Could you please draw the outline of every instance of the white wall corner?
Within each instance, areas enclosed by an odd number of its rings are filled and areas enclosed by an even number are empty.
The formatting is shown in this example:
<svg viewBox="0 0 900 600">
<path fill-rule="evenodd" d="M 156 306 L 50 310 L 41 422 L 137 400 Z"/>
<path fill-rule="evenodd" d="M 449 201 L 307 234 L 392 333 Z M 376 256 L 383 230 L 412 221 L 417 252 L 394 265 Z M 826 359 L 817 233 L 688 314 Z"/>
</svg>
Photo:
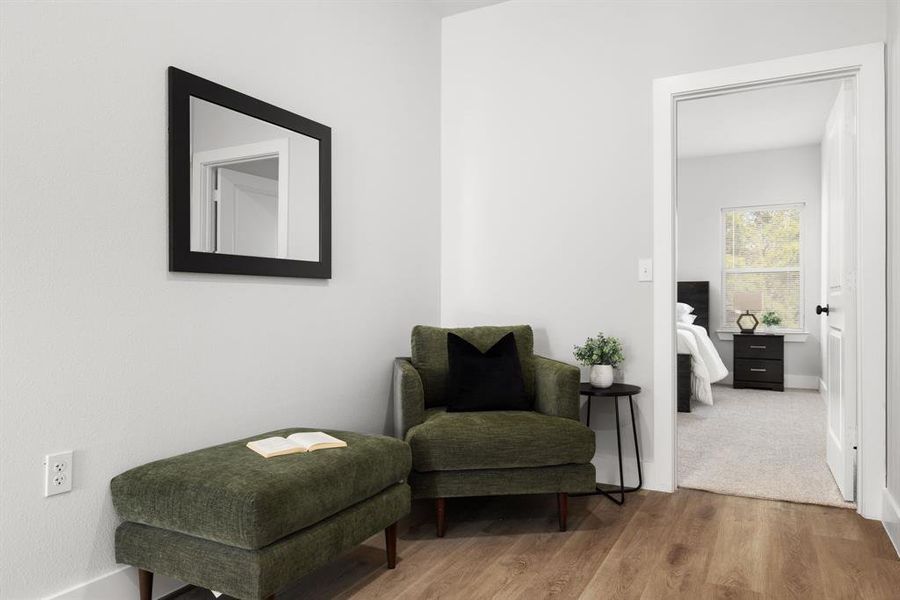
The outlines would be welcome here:
<svg viewBox="0 0 900 600">
<path fill-rule="evenodd" d="M 136 567 L 122 566 L 113 571 L 49 596 L 45 596 L 43 600 L 121 600 L 125 598 L 137 598 L 139 594 L 138 577 Z M 156 574 L 153 583 L 154 592 L 153 596 L 154 600 L 161 598 L 186 585 L 185 584 Z"/>
</svg>

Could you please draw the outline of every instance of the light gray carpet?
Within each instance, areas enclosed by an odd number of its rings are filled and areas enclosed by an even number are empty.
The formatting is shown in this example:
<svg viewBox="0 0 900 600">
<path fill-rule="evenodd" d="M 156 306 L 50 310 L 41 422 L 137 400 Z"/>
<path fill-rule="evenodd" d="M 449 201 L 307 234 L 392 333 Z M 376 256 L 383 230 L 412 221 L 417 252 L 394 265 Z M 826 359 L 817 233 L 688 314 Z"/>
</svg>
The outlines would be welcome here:
<svg viewBox="0 0 900 600">
<path fill-rule="evenodd" d="M 713 385 L 714 406 L 692 402 L 692 413 L 678 413 L 678 486 L 733 495 L 852 508 L 855 504 L 844 502 L 826 462 L 826 418 L 825 405 L 819 392 L 810 390 L 788 390 L 781 392 L 758 390 L 736 390 L 729 386 Z"/>
</svg>

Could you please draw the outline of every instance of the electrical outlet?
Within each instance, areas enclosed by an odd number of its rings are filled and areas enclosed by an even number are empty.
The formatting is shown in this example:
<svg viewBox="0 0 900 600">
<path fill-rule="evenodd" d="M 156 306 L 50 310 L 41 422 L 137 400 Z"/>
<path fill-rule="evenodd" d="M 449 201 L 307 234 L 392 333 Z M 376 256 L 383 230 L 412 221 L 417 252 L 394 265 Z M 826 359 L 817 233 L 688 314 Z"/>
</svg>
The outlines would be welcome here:
<svg viewBox="0 0 900 600">
<path fill-rule="evenodd" d="M 72 450 L 58 453 L 46 455 L 44 462 L 45 471 L 44 484 L 44 495 L 46 497 L 71 491 L 73 482 L 73 455 Z"/>
</svg>

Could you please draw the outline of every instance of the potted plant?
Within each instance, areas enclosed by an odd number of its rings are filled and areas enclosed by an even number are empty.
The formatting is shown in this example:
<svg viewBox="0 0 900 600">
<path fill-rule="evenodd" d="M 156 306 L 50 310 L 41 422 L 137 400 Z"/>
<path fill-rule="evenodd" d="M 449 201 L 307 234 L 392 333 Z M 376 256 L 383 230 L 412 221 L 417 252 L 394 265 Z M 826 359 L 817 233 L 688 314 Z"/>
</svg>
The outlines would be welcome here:
<svg viewBox="0 0 900 600">
<path fill-rule="evenodd" d="M 611 336 L 606 336 L 601 332 L 596 337 L 588 338 L 583 345 L 574 347 L 574 356 L 582 365 L 590 366 L 590 382 L 594 387 L 605 388 L 610 387 L 613 383 L 613 369 L 623 361 L 624 357 L 620 340 Z"/>
<path fill-rule="evenodd" d="M 772 329 L 776 328 L 781 325 L 782 321 L 781 317 L 774 311 L 766 311 L 761 315 L 760 320 L 766 327 L 768 329 Z"/>
</svg>

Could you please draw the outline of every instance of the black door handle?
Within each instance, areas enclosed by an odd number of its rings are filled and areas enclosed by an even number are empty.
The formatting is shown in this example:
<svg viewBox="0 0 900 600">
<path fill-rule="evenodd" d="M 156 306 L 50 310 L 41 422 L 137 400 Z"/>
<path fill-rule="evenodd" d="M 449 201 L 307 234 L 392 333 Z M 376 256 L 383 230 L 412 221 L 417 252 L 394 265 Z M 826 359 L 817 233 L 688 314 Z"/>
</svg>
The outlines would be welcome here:
<svg viewBox="0 0 900 600">
<path fill-rule="evenodd" d="M 825 314 L 829 314 L 829 305 L 826 304 L 823 308 L 821 305 L 817 305 L 816 310 L 816 314 L 818 315 Z"/>
</svg>

